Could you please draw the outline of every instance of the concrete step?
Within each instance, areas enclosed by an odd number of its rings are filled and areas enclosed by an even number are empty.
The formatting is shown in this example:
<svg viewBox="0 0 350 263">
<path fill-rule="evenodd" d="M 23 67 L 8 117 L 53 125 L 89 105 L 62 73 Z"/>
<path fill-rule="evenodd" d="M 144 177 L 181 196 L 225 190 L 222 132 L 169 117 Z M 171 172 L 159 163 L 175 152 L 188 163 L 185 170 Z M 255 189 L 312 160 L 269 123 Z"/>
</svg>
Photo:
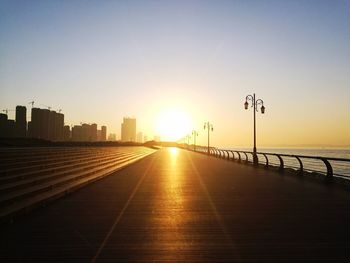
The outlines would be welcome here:
<svg viewBox="0 0 350 263">
<path fill-rule="evenodd" d="M 68 156 L 72 158 L 82 156 L 92 156 L 98 154 L 102 154 L 106 152 L 104 151 L 100 151 L 92 152 L 94 151 L 86 152 L 88 151 L 84 151 L 80 152 L 71 152 L 65 153 L 67 152 L 58 153 L 54 155 L 53 154 L 49 155 L 35 156 L 31 158 L 26 158 L 19 156 L 9 158 L 11 159 L 6 160 L 2 159 L 0 166 L 0 168 L 1 172 L 5 172 L 10 171 L 13 169 L 16 169 L 20 164 L 20 167 L 24 167 L 28 166 L 37 165 L 48 162 L 58 160 L 66 159 Z"/>
<path fill-rule="evenodd" d="M 62 172 L 59 174 L 55 174 L 44 179 L 35 184 L 28 184 L 27 186 L 23 187 L 14 186 L 13 188 L 6 191 L 2 191 L 0 194 L 0 206 L 2 206 L 28 196 L 44 191 L 46 191 L 58 185 L 63 184 L 71 180 L 74 180 L 80 177 L 86 176 L 94 173 L 97 171 L 103 170 L 118 163 L 124 162 L 140 156 L 141 155 L 133 155 L 128 157 L 119 159 L 119 158 L 114 159 L 106 161 L 91 165 L 88 164 L 85 166 L 70 170 Z"/>
<path fill-rule="evenodd" d="M 93 156 L 97 154 L 105 154 L 109 152 L 112 153 L 116 151 L 123 152 L 130 152 L 130 147 L 123 147 L 129 149 L 121 149 L 122 147 L 109 147 L 107 148 L 96 147 L 92 148 L 75 148 L 75 150 L 67 151 L 62 151 L 52 152 L 56 150 L 51 148 L 50 148 L 45 151 L 47 152 L 41 151 L 40 154 L 30 153 L 30 156 L 25 157 L 20 155 L 11 157 L 7 156 L 7 158 L 0 158 L 0 174 L 3 174 L 4 170 L 6 172 L 15 169 L 19 166 L 20 167 L 30 166 L 34 165 L 45 164 L 50 161 L 62 160 L 67 158 L 69 156 L 73 157 L 86 156 Z M 26 155 L 26 152 L 21 153 Z"/>
<path fill-rule="evenodd" d="M 149 149 L 143 153 L 128 159 L 121 162 L 116 163 L 102 169 L 97 169 L 93 171 L 90 171 L 84 175 L 73 176 L 76 178 L 70 180 L 65 183 L 57 183 L 54 187 L 50 187 L 45 191 L 40 192 L 35 195 L 30 196 L 22 199 L 16 202 L 0 208 L 0 222 L 4 222 L 8 221 L 12 219 L 16 216 L 26 213 L 49 202 L 53 201 L 70 193 L 88 184 L 105 177 L 155 152 L 154 150 Z"/>
<path fill-rule="evenodd" d="M 110 156 L 102 157 L 92 160 L 87 161 L 83 161 L 67 165 L 58 166 L 54 168 L 41 170 L 37 173 L 31 172 L 27 174 L 23 174 L 18 176 L 11 176 L 12 181 L 0 185 L 0 198 L 3 193 L 7 193 L 9 191 L 13 189 L 18 189 L 28 186 L 26 185 L 31 185 L 36 184 L 42 181 L 45 181 L 51 178 L 60 177 L 64 176 L 65 174 L 69 174 L 101 165 L 106 162 L 122 160 L 123 158 L 127 158 L 135 154 L 127 154 L 119 155 L 121 154 L 116 154 Z"/>
<path fill-rule="evenodd" d="M 7 172 L 5 176 L 4 175 L 0 177 L 0 183 L 4 183 L 12 180 L 24 179 L 28 177 L 34 176 L 38 176 L 38 175 L 47 173 L 68 167 L 91 161 L 118 155 L 120 156 L 129 155 L 122 153 L 117 152 L 115 153 L 107 154 L 103 154 L 87 156 L 76 158 L 71 159 L 70 157 L 55 162 L 41 163 L 43 164 L 27 167 L 18 167 L 17 169 Z"/>
</svg>

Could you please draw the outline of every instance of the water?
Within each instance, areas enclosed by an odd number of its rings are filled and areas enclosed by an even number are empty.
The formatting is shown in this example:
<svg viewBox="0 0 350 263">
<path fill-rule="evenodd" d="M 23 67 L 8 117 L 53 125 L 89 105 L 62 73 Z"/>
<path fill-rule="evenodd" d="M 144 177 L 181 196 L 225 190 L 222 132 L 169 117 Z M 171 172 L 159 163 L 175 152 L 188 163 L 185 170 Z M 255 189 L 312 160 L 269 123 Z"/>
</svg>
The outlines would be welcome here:
<svg viewBox="0 0 350 263">
<path fill-rule="evenodd" d="M 259 148 L 257 152 L 276 153 L 294 155 L 314 156 L 323 157 L 341 158 L 345 158 L 350 160 L 350 149 L 315 149 L 293 148 Z M 330 161 L 333 168 L 334 176 L 344 177 L 350 180 L 350 162 L 336 161 Z M 304 170 L 310 171 L 314 171 L 326 174 L 326 168 L 324 164 L 321 160 L 305 159 L 301 159 L 304 166 Z M 283 157 L 284 162 L 286 167 L 297 169 L 300 167 L 298 162 L 295 158 L 291 157 Z M 278 166 L 279 162 L 278 158 L 273 156 L 268 156 L 269 160 L 269 163 Z M 226 148 L 230 150 L 252 151 L 252 148 Z M 259 159 L 259 163 L 265 163 L 265 158 L 260 154 Z M 250 161 L 252 161 L 252 156 L 248 155 Z"/>
</svg>

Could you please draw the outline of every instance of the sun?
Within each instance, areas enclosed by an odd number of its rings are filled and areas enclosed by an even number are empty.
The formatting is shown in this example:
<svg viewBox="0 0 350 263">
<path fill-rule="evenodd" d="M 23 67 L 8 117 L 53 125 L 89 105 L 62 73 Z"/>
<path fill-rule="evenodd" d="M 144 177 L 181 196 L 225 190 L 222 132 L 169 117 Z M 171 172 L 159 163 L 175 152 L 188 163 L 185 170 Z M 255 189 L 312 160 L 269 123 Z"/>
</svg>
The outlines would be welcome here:
<svg viewBox="0 0 350 263">
<path fill-rule="evenodd" d="M 192 128 L 192 122 L 190 116 L 183 109 L 179 108 L 170 108 L 160 111 L 157 117 L 155 125 L 156 133 L 160 136 L 162 141 L 176 141 L 180 139 L 190 133 Z"/>
</svg>

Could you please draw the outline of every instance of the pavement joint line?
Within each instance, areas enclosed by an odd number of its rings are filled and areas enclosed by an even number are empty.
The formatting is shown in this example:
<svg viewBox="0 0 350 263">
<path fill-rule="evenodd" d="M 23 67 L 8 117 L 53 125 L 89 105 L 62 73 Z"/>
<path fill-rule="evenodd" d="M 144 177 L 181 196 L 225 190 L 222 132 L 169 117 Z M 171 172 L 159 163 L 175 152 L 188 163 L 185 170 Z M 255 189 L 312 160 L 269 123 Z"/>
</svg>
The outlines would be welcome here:
<svg viewBox="0 0 350 263">
<path fill-rule="evenodd" d="M 225 226 L 223 223 L 214 203 L 206 186 L 202 179 L 200 174 L 192 159 L 192 158 L 188 152 L 186 150 L 186 155 L 198 180 L 203 191 L 204 192 L 211 209 L 222 232 L 229 243 L 230 247 L 237 253 L 235 253 L 236 257 L 240 257 L 239 256 L 238 250 L 229 234 L 228 234 Z M 239 263 L 240 259 L 241 258 L 235 258 L 234 261 L 238 260 Z"/>
<path fill-rule="evenodd" d="M 128 207 L 139 188 L 142 183 L 152 167 L 155 161 L 155 157 L 153 154 L 153 157 L 149 165 L 144 173 L 133 190 L 127 201 L 119 214 L 101 244 L 96 253 L 94 257 L 92 258 L 91 263 L 95 263 L 97 260 L 103 249 L 107 243 L 112 233 L 124 214 L 124 213 Z"/>
</svg>

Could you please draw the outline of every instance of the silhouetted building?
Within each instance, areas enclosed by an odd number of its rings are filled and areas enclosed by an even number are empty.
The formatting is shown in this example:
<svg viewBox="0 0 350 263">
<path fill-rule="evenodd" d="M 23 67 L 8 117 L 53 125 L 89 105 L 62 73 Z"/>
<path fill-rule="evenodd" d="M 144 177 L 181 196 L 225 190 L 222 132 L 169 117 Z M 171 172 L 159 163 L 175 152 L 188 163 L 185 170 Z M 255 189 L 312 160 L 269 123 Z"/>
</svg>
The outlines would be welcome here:
<svg viewBox="0 0 350 263">
<path fill-rule="evenodd" d="M 74 125 L 76 126 L 72 127 L 72 141 L 83 141 L 83 130 L 82 126 L 78 125 Z"/>
<path fill-rule="evenodd" d="M 11 137 L 15 137 L 15 121 L 13 120 L 9 120 L 7 114 L 0 114 L 0 137 L 7 138 Z"/>
<path fill-rule="evenodd" d="M 42 139 L 49 140 L 49 126 L 50 114 L 50 110 L 46 109 L 40 109 L 41 112 L 40 113 L 41 118 L 40 121 L 40 131 L 39 131 L 41 136 L 40 138 Z"/>
<path fill-rule="evenodd" d="M 106 140 L 106 127 L 102 125 L 102 132 L 101 130 L 97 130 L 97 124 L 83 124 L 81 125 L 76 125 L 72 128 L 71 135 L 71 140 L 74 141 L 100 141 L 102 137 L 104 134 L 104 140 Z M 103 135 L 103 130 L 105 132 Z M 64 133 L 67 134 L 67 131 Z M 66 139 L 66 135 L 65 136 Z"/>
<path fill-rule="evenodd" d="M 102 126 L 101 129 L 100 141 L 106 141 L 107 133 L 107 127 L 106 126 Z"/>
<path fill-rule="evenodd" d="M 50 111 L 46 109 L 32 108 L 31 123 L 31 128 L 30 133 L 32 138 L 46 139 L 47 141 L 49 138 L 49 119 Z"/>
<path fill-rule="evenodd" d="M 13 120 L 7 120 L 7 136 L 5 137 L 15 137 L 15 121 Z"/>
<path fill-rule="evenodd" d="M 136 119 L 134 118 L 125 118 L 124 117 L 123 122 L 121 125 L 121 139 L 123 142 L 132 141 L 130 142 L 135 142 L 136 140 Z"/>
<path fill-rule="evenodd" d="M 56 117 L 56 113 L 55 111 L 51 111 L 49 112 L 49 116 L 48 125 L 49 123 L 48 139 L 52 141 L 55 140 L 55 127 Z"/>
<path fill-rule="evenodd" d="M 38 108 L 32 108 L 31 113 L 31 120 L 30 124 L 28 128 L 29 128 L 29 133 L 31 138 L 40 138 L 40 109 Z"/>
<path fill-rule="evenodd" d="M 82 124 L 82 136 L 81 140 L 84 141 L 91 141 L 91 128 L 89 124 Z"/>
<path fill-rule="evenodd" d="M 7 134 L 7 122 L 8 118 L 7 114 L 0 113 L 0 137 L 8 137 Z"/>
<path fill-rule="evenodd" d="M 64 115 L 60 113 L 46 109 L 32 108 L 32 113 L 30 125 L 28 125 L 28 134 L 30 137 L 54 141 L 62 141 L 63 137 Z"/>
<path fill-rule="evenodd" d="M 16 113 L 15 132 L 15 137 L 22 138 L 26 137 L 27 129 L 26 111 L 26 107 L 24 106 L 16 106 Z"/>
<path fill-rule="evenodd" d="M 63 128 L 63 141 L 69 141 L 71 136 L 70 126 L 69 125 L 65 125 Z"/>
<path fill-rule="evenodd" d="M 64 120 L 64 114 L 60 113 L 55 113 L 55 124 L 54 135 L 54 139 L 52 140 L 58 141 L 62 141 L 63 139 Z"/>
<path fill-rule="evenodd" d="M 97 124 L 91 124 L 90 127 L 90 141 L 97 141 Z"/>
<path fill-rule="evenodd" d="M 33 138 L 32 133 L 32 125 L 31 121 L 28 121 L 28 122 L 27 137 L 32 138 Z"/>
</svg>

